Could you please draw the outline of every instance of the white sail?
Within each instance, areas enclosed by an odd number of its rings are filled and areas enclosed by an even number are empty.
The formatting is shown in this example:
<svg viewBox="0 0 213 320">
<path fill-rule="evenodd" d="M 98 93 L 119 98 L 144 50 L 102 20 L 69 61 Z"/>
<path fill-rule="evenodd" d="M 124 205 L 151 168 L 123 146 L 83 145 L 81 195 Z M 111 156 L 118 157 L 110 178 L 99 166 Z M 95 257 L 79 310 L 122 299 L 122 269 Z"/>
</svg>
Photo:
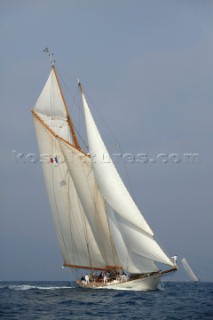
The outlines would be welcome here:
<svg viewBox="0 0 213 320">
<path fill-rule="evenodd" d="M 189 265 L 187 260 L 185 259 L 187 258 L 183 258 L 182 261 L 183 266 L 190 280 L 195 282 L 198 281 L 199 281 L 199 280 Z"/>
<path fill-rule="evenodd" d="M 112 161 L 101 137 L 92 116 L 85 98 L 84 94 L 82 94 L 82 98 L 84 110 L 87 133 L 90 153 L 92 154 L 93 163 L 93 167 L 97 182 L 103 195 L 106 200 L 112 207 L 115 211 L 128 221 L 143 229 L 146 233 L 153 235 L 153 233 L 151 229 L 141 214 L 123 183 Z"/>
<path fill-rule="evenodd" d="M 154 262 L 139 255 L 134 252 L 134 248 L 130 247 L 128 242 L 126 238 L 125 240 L 125 235 L 122 231 L 120 227 L 119 221 L 116 214 L 112 208 L 107 204 L 106 205 L 108 214 L 112 233 L 115 244 L 123 269 L 126 270 L 131 273 L 145 273 L 157 271 L 158 269 Z"/>
<path fill-rule="evenodd" d="M 68 122 L 68 117 L 66 109 L 56 77 L 55 70 L 52 68 L 50 75 L 38 100 L 33 110 L 34 119 L 40 154 L 49 155 L 49 159 L 57 155 L 59 164 L 55 165 L 49 161 L 44 161 L 42 165 L 52 213 L 61 251 L 63 256 L 65 265 L 81 267 L 86 267 L 105 268 L 106 262 L 101 253 L 88 220 L 77 192 L 66 162 L 63 157 L 63 153 L 57 138 L 59 136 L 69 142 L 73 142 L 70 128 Z"/>
<path fill-rule="evenodd" d="M 58 135 L 63 138 L 72 143 L 72 137 L 68 121 L 68 115 L 66 109 L 60 90 L 56 77 L 56 73 L 52 67 L 50 74 L 46 83 L 35 105 L 34 110 L 39 116 L 48 126 L 50 128 Z"/>
<path fill-rule="evenodd" d="M 64 259 L 64 263 L 69 265 L 86 267 L 105 267 L 105 263 L 95 240 L 89 224 L 86 217 L 82 206 L 66 163 L 60 155 L 60 162 L 58 166 L 48 162 L 43 162 L 43 172 L 54 222 L 58 238 L 61 251 Z M 40 153 L 62 155 L 62 152 L 59 143 L 52 133 L 35 117 L 34 120 Z"/>
<path fill-rule="evenodd" d="M 85 213 L 92 229 L 94 237 L 106 264 L 106 266 L 117 266 L 120 264 L 110 232 L 108 219 L 106 214 L 106 210 L 104 200 L 97 186 L 91 164 L 91 159 L 75 148 L 63 141 L 58 139 L 60 145 L 63 151 L 64 156 L 77 191 L 78 195 L 81 200 L 82 205 Z"/>
<path fill-rule="evenodd" d="M 93 153 L 93 160 L 92 164 L 96 180 L 104 198 L 109 206 L 112 208 L 115 214 L 118 228 L 120 231 L 128 251 L 151 261 L 158 261 L 169 265 L 174 266 L 173 262 L 166 255 L 153 238 L 153 232 L 143 217 L 123 183 L 109 155 L 92 116 L 84 95 L 82 91 L 82 97 L 89 147 L 90 153 Z M 104 157 L 108 159 L 108 161 L 104 161 Z"/>
<path fill-rule="evenodd" d="M 46 83 L 35 105 L 34 110 L 35 111 L 46 116 L 49 116 L 55 119 L 67 118 L 67 112 L 64 103 L 56 77 L 55 73 L 54 68 L 52 68 L 50 74 Z"/>
</svg>

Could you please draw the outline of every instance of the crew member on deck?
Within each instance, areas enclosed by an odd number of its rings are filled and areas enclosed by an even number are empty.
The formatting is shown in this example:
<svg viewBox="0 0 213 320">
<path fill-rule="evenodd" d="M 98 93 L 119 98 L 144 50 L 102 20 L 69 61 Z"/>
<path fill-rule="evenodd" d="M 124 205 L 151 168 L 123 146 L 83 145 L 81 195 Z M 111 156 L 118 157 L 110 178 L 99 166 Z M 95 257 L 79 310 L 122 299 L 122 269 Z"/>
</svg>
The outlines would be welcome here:
<svg viewBox="0 0 213 320">
<path fill-rule="evenodd" d="M 107 276 L 105 272 L 103 278 L 104 284 L 106 284 L 107 280 Z"/>
<path fill-rule="evenodd" d="M 171 257 L 173 260 L 175 266 L 177 266 L 177 258 L 178 258 L 176 254 L 175 256 Z"/>
<path fill-rule="evenodd" d="M 85 278 L 86 284 L 89 284 L 89 276 L 87 275 L 85 275 Z"/>
</svg>

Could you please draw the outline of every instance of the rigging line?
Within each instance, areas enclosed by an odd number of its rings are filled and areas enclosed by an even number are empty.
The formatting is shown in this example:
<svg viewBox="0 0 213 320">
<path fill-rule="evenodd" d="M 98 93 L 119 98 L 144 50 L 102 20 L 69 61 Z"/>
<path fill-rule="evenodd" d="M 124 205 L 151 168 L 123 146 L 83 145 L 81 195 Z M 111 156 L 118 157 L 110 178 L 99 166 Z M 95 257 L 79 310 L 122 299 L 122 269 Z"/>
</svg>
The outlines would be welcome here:
<svg viewBox="0 0 213 320">
<path fill-rule="evenodd" d="M 125 263 L 126 268 L 124 268 L 124 270 L 128 270 L 128 258 L 129 254 L 127 254 L 126 261 L 126 265 Z M 127 248 L 127 253 L 128 251 L 128 246 Z"/>
<path fill-rule="evenodd" d="M 51 166 L 51 170 L 52 184 L 53 195 L 55 202 L 55 206 L 57 214 L 57 218 L 59 226 L 60 226 L 60 233 L 63 241 L 66 254 L 67 254 L 68 251 L 67 250 L 65 241 L 61 226 L 61 222 L 59 217 L 59 213 L 58 204 L 57 204 L 55 191 L 54 184 L 55 186 L 54 181 L 54 173 L 53 173 L 54 168 L 55 167 Z M 53 138 L 52 141 L 52 148 L 53 150 L 54 139 L 56 138 Z"/>
<path fill-rule="evenodd" d="M 85 148 L 85 150 L 86 148 L 88 152 L 88 147 L 84 139 L 80 134 L 77 128 L 74 126 L 76 132 L 80 138 L 80 139 L 83 144 Z"/>
<path fill-rule="evenodd" d="M 108 205 L 106 201 L 102 195 L 102 197 L 105 209 L 107 221 L 109 230 L 109 234 L 111 243 L 112 251 L 115 264 L 115 265 L 119 265 L 121 264 L 120 262 L 120 258 L 119 258 L 117 259 L 118 255 L 116 247 L 114 242 L 113 239 L 111 227 L 109 219 L 107 212 L 108 211 L 107 209 L 107 205 Z M 114 211 L 113 208 L 112 210 Z M 118 260 L 119 259 L 119 262 Z"/>
<path fill-rule="evenodd" d="M 153 240 L 156 241 L 156 242 L 165 254 L 170 260 L 170 256 L 166 249 L 165 249 L 163 244 L 161 242 L 157 236 L 155 236 L 155 231 L 154 234 Z"/>
<path fill-rule="evenodd" d="M 60 83 L 56 70 L 54 65 L 52 68 L 56 79 L 59 91 L 66 111 L 67 120 L 71 131 L 74 144 L 77 149 L 80 149 L 78 141 L 76 135 L 75 131 L 71 118 L 69 114 L 69 112 L 65 99 Z"/>
<path fill-rule="evenodd" d="M 59 77 L 61 82 L 62 82 L 64 86 L 67 90 L 69 96 L 72 98 L 73 102 L 72 101 L 73 106 L 72 108 L 73 110 L 77 110 L 78 112 L 79 113 L 80 113 L 80 109 L 79 107 L 74 108 L 75 104 L 76 105 L 78 106 L 80 104 L 76 102 L 78 101 L 79 102 L 79 92 L 77 87 L 76 86 L 76 91 L 75 91 L 76 93 L 74 97 L 71 93 L 72 92 L 69 88 L 65 81 L 63 79 L 59 72 L 58 73 Z M 73 123 L 73 126 L 78 135 L 81 140 L 81 143 L 82 141 L 85 147 L 86 145 L 86 144 L 84 140 L 76 126 Z"/>
<path fill-rule="evenodd" d="M 58 221 L 60 226 L 61 235 L 62 238 L 64 243 L 64 247 L 66 252 L 66 256 L 69 257 L 67 248 L 65 239 L 64 238 L 63 232 L 61 230 L 62 230 L 61 226 L 61 222 L 59 216 L 60 216 L 59 213 L 58 207 L 56 199 L 54 184 L 54 181 L 52 181 L 54 197 L 55 199 L 56 208 L 58 217 Z M 56 145 L 58 146 L 61 152 L 61 154 L 63 154 L 62 150 L 56 138 L 53 137 L 52 142 L 52 149 L 55 141 L 55 148 L 56 150 Z M 62 162 L 57 168 L 59 172 L 62 179 L 63 179 L 64 175 L 64 172 L 62 166 Z M 68 168 L 66 167 L 65 171 L 65 179 L 67 175 L 68 180 L 69 178 L 69 175 Z M 68 197 L 69 209 L 71 206 L 70 207 L 69 190 L 69 180 L 68 181 L 68 194 L 67 192 Z M 68 213 L 68 220 L 70 217 L 69 211 L 68 210 L 67 215 Z M 52 166 L 52 175 L 53 173 L 54 168 Z M 72 232 L 70 228 L 71 236 L 72 238 Z M 72 242 L 72 248 L 73 246 L 73 240 Z M 73 258 L 75 262 L 75 257 L 73 257 Z M 66 164 L 64 165 L 66 166 Z M 70 226 L 71 228 L 71 225 Z"/>
<path fill-rule="evenodd" d="M 61 82 L 62 82 L 64 87 L 66 88 L 67 92 L 67 94 L 71 97 L 73 106 L 74 106 L 77 104 L 77 100 L 78 90 L 74 91 L 76 92 L 75 96 L 71 94 L 71 91 L 69 87 L 64 80 L 60 73 L 57 71 L 60 81 Z M 75 107 L 71 107 L 73 108 Z"/>
<path fill-rule="evenodd" d="M 78 107 L 79 106 L 77 110 L 78 110 L 79 122 L 79 133 L 78 133 L 80 137 L 81 141 L 83 144 L 85 148 L 85 150 L 89 151 L 88 143 L 85 138 L 87 137 L 86 133 L 86 129 L 85 125 L 83 112 L 80 101 L 81 101 L 80 94 L 79 90 L 77 90 L 78 103 Z M 82 129 L 82 134 L 81 132 Z"/>
<path fill-rule="evenodd" d="M 55 168 L 52 166 L 51 174 L 52 178 L 52 184 L 53 194 L 55 202 L 55 205 L 57 213 L 58 223 L 59 223 L 61 236 L 63 241 L 66 254 L 68 257 L 68 251 L 66 245 L 66 244 L 63 233 L 62 231 L 60 218 L 58 206 L 56 199 L 55 189 L 54 178 L 53 179 L 54 174 L 54 172 L 53 174 Z M 60 149 L 60 146 L 56 138 L 55 137 L 51 137 L 52 143 L 52 150 L 55 149 L 56 151 L 56 143 Z M 53 113 L 53 105 L 55 105 L 55 98 L 53 94 L 51 96 L 51 107 Z M 45 129 L 47 130 L 46 127 Z M 52 87 L 52 84 L 51 85 Z"/>
<path fill-rule="evenodd" d="M 69 191 L 71 191 L 71 193 L 69 192 L 70 195 L 72 193 L 71 197 L 69 199 L 69 205 L 71 209 L 70 212 L 71 213 L 70 215 L 70 229 L 73 226 L 74 229 L 76 226 L 77 233 L 80 235 L 79 229 L 77 228 L 78 222 L 76 224 L 76 221 L 78 219 L 74 219 L 78 217 L 76 216 L 74 211 L 76 211 L 71 208 L 73 208 L 70 199 L 72 196 L 72 199 L 77 199 L 77 203 L 79 211 L 81 212 L 80 206 L 79 205 L 78 196 L 75 188 L 74 183 L 70 174 L 69 173 L 70 184 L 72 184 L 72 186 Z M 71 214 L 73 215 L 73 223 L 71 224 Z M 73 252 L 73 258 L 74 256 L 74 250 Z M 73 243 L 73 247 L 74 249 L 74 245 Z M 73 203 L 75 203 L 74 200 Z M 74 237 L 72 238 L 74 239 Z M 74 242 L 74 240 L 72 241 Z"/>
<path fill-rule="evenodd" d="M 95 210 L 95 214 L 92 216 L 94 217 L 93 221 L 95 224 L 97 229 L 97 224 L 102 231 L 105 234 L 103 225 L 99 216 L 95 199 L 96 193 L 95 191 L 99 190 L 97 184 L 96 180 L 94 179 L 95 184 L 94 185 L 93 194 L 89 183 L 89 175 L 93 172 L 91 163 L 90 161 L 90 166 L 91 166 L 89 174 L 86 174 L 85 169 L 83 165 L 83 162 L 81 162 L 81 167 L 86 180 L 91 198 L 94 205 Z M 99 243 L 97 243 L 99 250 L 104 261 L 106 262 L 106 258 L 105 258 L 107 255 L 104 249 L 104 254 L 102 251 L 98 244 Z M 93 230 L 92 226 L 91 229 L 93 233 L 94 238 L 96 239 L 95 235 L 93 231 Z M 103 250 L 103 245 L 102 248 Z M 93 175 L 94 177 L 94 174 Z"/>
<path fill-rule="evenodd" d="M 109 226 L 106 212 L 105 207 L 104 200 L 98 187 L 97 181 L 94 179 L 95 182 L 94 187 L 94 203 L 96 216 L 96 220 L 99 222 L 100 228 L 107 239 L 110 238 L 110 244 L 107 245 L 111 247 L 110 250 L 113 255 L 113 260 L 115 265 L 116 265 L 116 261 L 114 257 L 113 247 L 113 243 L 111 238 Z M 98 197 L 98 195 L 103 206 L 104 213 L 102 215 L 102 220 L 99 216 L 98 209 L 97 211 L 97 206 L 95 201 L 95 197 L 97 199 Z M 103 250 L 105 251 L 105 255 L 106 257 L 109 256 L 109 250 Z M 105 230 L 104 225 L 106 220 L 107 229 L 105 233 Z M 102 224 L 103 217 L 104 219 L 103 223 Z M 107 257 L 105 260 L 106 263 L 107 259 Z M 110 257 L 111 259 L 111 255 L 110 253 Z"/>
<path fill-rule="evenodd" d="M 72 208 L 70 198 L 71 200 L 71 195 L 70 190 L 72 193 L 72 189 L 71 187 L 71 191 L 69 185 L 70 187 L 69 179 L 71 179 L 70 174 L 69 176 L 68 166 L 67 168 L 67 172 L 66 176 L 67 174 L 68 186 L 68 198 L 69 210 L 70 208 L 68 215 L 69 222 L 69 226 L 71 238 L 72 253 L 73 259 L 74 264 L 76 264 L 75 260 L 74 247 L 74 239 L 72 229 L 72 221 L 71 216 Z"/>
<path fill-rule="evenodd" d="M 169 283 L 175 275 L 175 272 L 171 273 L 169 278 L 166 283 L 165 281 L 163 284 L 163 288 L 165 289 L 168 285 Z M 162 282 L 161 283 L 162 285 Z"/>
<path fill-rule="evenodd" d="M 155 260 L 151 254 L 148 258 L 148 256 L 145 256 L 136 252 L 132 251 L 129 251 L 130 253 L 139 257 L 146 260 L 153 262 L 155 264 L 154 262 L 159 262 L 161 261 L 157 261 L 156 258 Z"/>
<path fill-rule="evenodd" d="M 89 245 L 88 233 L 87 232 L 86 219 L 85 214 L 83 212 L 84 210 L 79 197 L 77 193 L 77 192 L 76 190 L 77 200 L 79 204 L 79 207 L 83 223 L 83 225 L 85 233 L 85 238 L 88 252 L 89 256 L 89 261 L 91 268 L 92 266 L 92 262 L 90 250 Z"/>
<path fill-rule="evenodd" d="M 129 259 L 129 254 L 131 254 L 131 251 L 129 249 L 127 244 L 125 244 L 127 250 L 126 263 L 125 265 L 127 268 L 125 268 L 123 269 L 128 271 L 128 263 Z M 123 260 L 124 262 L 124 259 Z"/>
<path fill-rule="evenodd" d="M 89 175 L 93 172 L 91 162 L 90 163 L 91 168 L 89 174 L 87 175 L 85 171 L 85 169 L 83 165 L 83 162 L 81 162 L 82 171 L 83 171 L 88 187 L 94 206 L 95 209 L 94 222 L 96 221 L 96 226 L 98 221 L 98 224 L 103 233 L 105 234 L 104 229 L 104 227 L 98 214 L 97 206 L 95 200 L 95 190 L 99 192 L 101 192 L 100 191 L 97 184 L 97 182 L 94 178 L 95 183 L 94 186 L 94 192 L 92 195 L 92 191 L 89 182 Z M 114 255 L 113 248 L 113 244 L 110 232 L 108 220 L 107 220 L 110 238 L 112 252 Z M 105 207 L 105 203 L 101 193 L 100 194 L 103 204 L 103 206 L 105 210 L 105 214 L 106 220 L 107 218 L 107 216 Z M 104 249 L 104 252 L 105 254 L 103 254 L 102 250 L 98 247 L 100 252 L 102 256 L 103 260 L 106 260 L 104 256 L 106 253 Z M 93 231 L 92 226 L 91 229 L 93 233 L 94 238 L 96 239 L 95 235 Z M 116 260 L 114 257 L 114 261 L 116 262 Z M 103 250 L 103 247 L 102 248 Z"/>
<path fill-rule="evenodd" d="M 92 99 L 85 90 L 85 88 L 83 89 L 84 91 L 84 93 L 86 97 L 91 103 L 90 105 L 92 105 L 95 109 L 96 110 L 99 117 L 102 121 L 107 129 L 110 133 L 117 145 L 117 146 L 121 146 L 120 145 L 116 137 L 111 129 L 107 123 L 102 116 L 99 110 L 96 106 Z"/>
<path fill-rule="evenodd" d="M 73 106 L 72 109 L 77 111 L 79 114 L 79 125 L 80 123 L 80 115 L 82 112 L 82 110 L 78 107 L 79 105 L 79 92 L 77 88 L 75 96 L 72 95 L 69 87 L 63 79 L 59 72 L 57 72 L 61 82 L 62 82 L 64 86 L 67 90 L 68 94 L 72 99 L 73 100 L 72 102 Z M 84 146 L 85 147 L 87 148 L 87 144 L 84 139 L 80 132 L 80 130 L 78 130 L 77 126 L 73 124 L 74 130 L 75 130 Z M 76 106 L 76 109 L 73 107 Z M 79 127 L 80 129 L 80 124 Z"/>
<path fill-rule="evenodd" d="M 83 125 L 81 128 L 81 121 L 82 117 L 81 119 L 80 106 L 80 94 L 78 88 L 77 91 L 77 103 L 78 109 L 77 107 L 78 115 L 78 125 L 80 137 L 81 140 L 81 136 L 82 135 L 83 138 Z M 86 147 L 86 144 L 83 146 Z M 82 130 L 82 134 L 81 134 L 81 130 Z M 83 143 L 84 145 L 84 140 Z"/>
</svg>

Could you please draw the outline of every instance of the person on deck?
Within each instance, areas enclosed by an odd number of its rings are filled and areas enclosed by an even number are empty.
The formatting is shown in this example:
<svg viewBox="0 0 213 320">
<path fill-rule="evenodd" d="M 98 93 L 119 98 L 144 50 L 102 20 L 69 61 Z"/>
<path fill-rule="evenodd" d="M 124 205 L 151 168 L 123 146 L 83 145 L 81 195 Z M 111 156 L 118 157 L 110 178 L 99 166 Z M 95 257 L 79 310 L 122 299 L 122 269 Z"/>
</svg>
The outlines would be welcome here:
<svg viewBox="0 0 213 320">
<path fill-rule="evenodd" d="M 106 284 L 107 280 L 107 277 L 106 272 L 103 277 L 104 284 Z"/>
<path fill-rule="evenodd" d="M 85 275 L 85 278 L 86 284 L 89 284 L 89 276 L 87 275 Z"/>
<path fill-rule="evenodd" d="M 178 259 L 177 255 L 173 256 L 172 258 L 175 266 L 177 266 L 177 257 Z"/>
</svg>

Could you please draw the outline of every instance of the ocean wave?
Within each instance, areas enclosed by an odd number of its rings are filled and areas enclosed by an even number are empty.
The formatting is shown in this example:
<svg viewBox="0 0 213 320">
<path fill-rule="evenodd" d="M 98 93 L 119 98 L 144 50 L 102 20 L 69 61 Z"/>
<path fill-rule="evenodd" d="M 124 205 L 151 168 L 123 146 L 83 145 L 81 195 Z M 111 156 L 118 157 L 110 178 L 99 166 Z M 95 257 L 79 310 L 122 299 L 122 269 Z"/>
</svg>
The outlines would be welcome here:
<svg viewBox="0 0 213 320">
<path fill-rule="evenodd" d="M 5 289 L 9 286 L 6 285 L 0 285 L 0 289 Z"/>
<path fill-rule="evenodd" d="M 67 289 L 71 289 L 75 287 L 67 286 L 37 286 L 22 284 L 24 285 L 10 285 L 8 288 L 12 290 L 29 290 L 33 289 L 42 290 L 54 290 Z"/>
</svg>

